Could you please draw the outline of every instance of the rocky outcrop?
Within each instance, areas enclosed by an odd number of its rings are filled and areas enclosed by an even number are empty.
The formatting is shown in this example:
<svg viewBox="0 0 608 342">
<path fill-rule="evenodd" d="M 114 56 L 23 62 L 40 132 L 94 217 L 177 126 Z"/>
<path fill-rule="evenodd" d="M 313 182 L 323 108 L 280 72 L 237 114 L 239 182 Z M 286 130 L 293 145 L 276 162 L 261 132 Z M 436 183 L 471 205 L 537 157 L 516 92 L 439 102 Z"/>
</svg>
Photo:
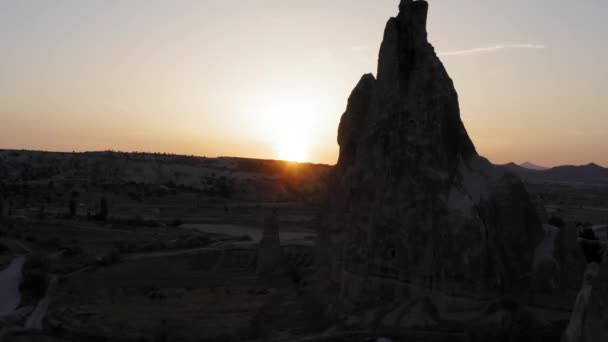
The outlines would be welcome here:
<svg viewBox="0 0 608 342">
<path fill-rule="evenodd" d="M 579 238 L 579 242 L 588 262 L 585 272 L 583 282 L 575 303 L 569 324 L 562 338 L 562 342 L 595 342 L 606 341 L 608 338 L 608 258 L 607 254 L 608 246 L 606 241 L 600 241 L 594 235 L 590 240 L 583 236 L 583 238 Z"/>
<path fill-rule="evenodd" d="M 287 271 L 287 264 L 283 254 L 280 241 L 279 226 L 275 211 L 265 217 L 264 228 L 264 232 L 258 248 L 256 273 L 261 276 L 271 276 L 285 274 Z"/>
<path fill-rule="evenodd" d="M 600 265 L 597 277 L 594 279 L 591 291 L 589 304 L 586 308 L 585 316 L 585 320 L 583 328 L 583 339 L 580 341 L 593 342 L 607 341 L 608 337 L 608 261 L 605 255 L 604 257 L 604 262 Z"/>
<path fill-rule="evenodd" d="M 426 1 L 401 0 L 398 16 L 388 21 L 379 55 L 377 78 L 369 74 L 363 76 L 351 94 L 338 130 L 339 160 L 331 176 L 325 228 L 320 234 L 330 276 L 340 287 L 341 307 L 346 308 L 376 307 L 400 300 L 428 298 L 424 303 L 437 306 L 441 315 L 447 315 L 454 302 L 467 297 L 481 309 L 484 300 L 509 295 L 524 299 L 531 285 L 535 250 L 543 238 L 544 232 L 534 206 L 521 182 L 515 177 L 479 156 L 461 120 L 458 99 L 453 83 L 428 40 L 426 28 L 428 5 Z"/>
</svg>

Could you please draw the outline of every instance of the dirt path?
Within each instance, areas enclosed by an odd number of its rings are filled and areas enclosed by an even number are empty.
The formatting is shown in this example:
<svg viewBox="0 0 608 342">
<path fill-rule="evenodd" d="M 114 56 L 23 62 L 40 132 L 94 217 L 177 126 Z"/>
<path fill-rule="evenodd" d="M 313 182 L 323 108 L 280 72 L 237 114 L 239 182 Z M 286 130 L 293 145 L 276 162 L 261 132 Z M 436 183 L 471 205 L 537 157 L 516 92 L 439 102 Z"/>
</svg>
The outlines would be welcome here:
<svg viewBox="0 0 608 342">
<path fill-rule="evenodd" d="M 165 251 L 156 252 L 136 253 L 131 254 L 123 256 L 121 260 L 128 261 L 143 259 L 148 258 L 168 257 L 181 255 L 194 254 L 198 252 L 210 250 L 219 250 L 211 246 L 202 247 L 198 248 L 181 250 Z"/>
<path fill-rule="evenodd" d="M 243 236 L 247 236 L 251 238 L 253 242 L 258 242 L 261 240 L 263 233 L 262 229 L 258 228 L 228 224 L 183 224 L 181 227 L 211 234 L 221 234 L 238 237 Z M 280 236 L 281 242 L 311 239 L 316 237 L 316 234 L 311 232 L 297 232 L 281 231 Z"/>
<path fill-rule="evenodd" d="M 42 324 L 48 310 L 51 296 L 56 286 L 58 281 L 58 277 L 56 275 L 52 275 L 49 284 L 47 288 L 46 294 L 38 303 L 36 307 L 32 313 L 28 318 L 25 324 L 25 328 L 28 329 L 42 330 L 43 327 Z"/>
<path fill-rule="evenodd" d="M 18 306 L 21 298 L 19 288 L 20 281 L 22 276 L 21 271 L 25 262 L 25 256 L 19 256 L 12 261 L 9 266 L 0 272 L 0 316 L 12 313 Z"/>
</svg>

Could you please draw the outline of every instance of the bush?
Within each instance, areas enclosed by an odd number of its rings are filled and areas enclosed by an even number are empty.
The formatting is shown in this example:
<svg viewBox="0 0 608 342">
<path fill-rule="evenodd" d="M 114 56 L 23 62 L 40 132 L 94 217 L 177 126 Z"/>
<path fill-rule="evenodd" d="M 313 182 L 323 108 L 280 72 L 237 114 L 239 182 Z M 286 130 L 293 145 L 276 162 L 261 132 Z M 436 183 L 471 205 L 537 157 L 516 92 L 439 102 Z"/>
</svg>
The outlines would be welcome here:
<svg viewBox="0 0 608 342">
<path fill-rule="evenodd" d="M 75 199 L 73 197 L 69 202 L 69 212 L 68 217 L 70 218 L 74 218 L 77 214 L 77 204 Z"/>
<path fill-rule="evenodd" d="M 188 237 L 181 237 L 176 241 L 175 246 L 177 248 L 185 249 L 192 248 L 204 247 L 210 244 L 211 240 L 207 237 L 203 236 L 190 236 L 192 237 L 186 236 Z"/>
<path fill-rule="evenodd" d="M 49 269 L 50 263 L 47 257 L 43 254 L 38 253 L 32 255 L 28 257 L 23 267 L 23 273 L 29 273 L 29 271 L 36 271 L 47 272 Z"/>
<path fill-rule="evenodd" d="M 9 249 L 9 247 L 5 244 L 1 242 L 0 243 L 0 254 L 3 253 L 7 252 Z"/>
<path fill-rule="evenodd" d="M 144 252 L 151 252 L 168 249 L 168 247 L 166 244 L 161 241 L 155 241 L 148 243 L 141 246 L 140 250 Z"/>
<path fill-rule="evenodd" d="M 108 211 L 109 213 L 108 207 L 108 203 L 106 198 L 104 196 L 100 201 L 100 207 L 99 218 L 102 220 L 107 220 L 108 216 Z"/>
<path fill-rule="evenodd" d="M 99 263 L 103 265 L 111 265 L 117 263 L 120 259 L 120 252 L 115 247 L 107 252 L 99 259 Z"/>
<path fill-rule="evenodd" d="M 548 223 L 553 226 L 557 227 L 561 229 L 565 227 L 565 223 L 563 219 L 559 217 L 555 216 L 549 219 Z"/>
<path fill-rule="evenodd" d="M 132 253 L 137 251 L 137 245 L 133 242 L 121 242 L 117 244 L 116 247 L 120 253 Z"/>
<path fill-rule="evenodd" d="M 24 274 L 19 287 L 22 292 L 26 292 L 37 298 L 43 297 L 45 295 L 48 284 L 48 279 L 47 274 L 43 272 L 38 270 L 32 270 L 34 271 L 29 271 Z"/>
<path fill-rule="evenodd" d="M 587 263 L 596 263 L 601 264 L 603 260 L 604 250 L 603 244 L 599 241 L 590 239 L 581 238 L 579 241 L 580 246 L 586 259 Z"/>
<path fill-rule="evenodd" d="M 59 249 L 62 247 L 62 243 L 60 239 L 58 238 L 49 238 L 51 239 L 46 239 L 38 241 L 37 244 L 39 247 L 49 249 Z"/>
<path fill-rule="evenodd" d="M 84 250 L 79 246 L 71 246 L 67 248 L 66 247 L 64 254 L 64 255 L 66 258 L 70 258 L 82 255 L 84 252 Z"/>
</svg>

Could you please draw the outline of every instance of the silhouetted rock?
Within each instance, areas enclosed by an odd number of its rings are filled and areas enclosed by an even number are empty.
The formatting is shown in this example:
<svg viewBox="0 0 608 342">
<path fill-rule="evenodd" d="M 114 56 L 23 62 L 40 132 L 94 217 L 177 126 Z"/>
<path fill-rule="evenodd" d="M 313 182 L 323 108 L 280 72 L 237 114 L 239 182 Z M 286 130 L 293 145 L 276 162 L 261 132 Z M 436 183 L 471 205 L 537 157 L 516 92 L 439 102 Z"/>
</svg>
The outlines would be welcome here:
<svg viewBox="0 0 608 342">
<path fill-rule="evenodd" d="M 532 170 L 546 170 L 550 168 L 542 166 L 529 162 L 525 162 L 519 165 L 521 167 Z"/>
<path fill-rule="evenodd" d="M 520 177 L 523 180 L 530 183 L 537 183 L 542 184 L 551 183 L 582 187 L 604 187 L 608 186 L 608 168 L 604 168 L 596 164 L 592 163 L 586 165 L 576 166 L 568 165 L 555 167 L 548 169 L 532 169 L 512 163 L 501 165 L 501 166 Z"/>
<path fill-rule="evenodd" d="M 594 281 L 592 290 L 591 291 L 591 299 L 586 311 L 583 337 L 585 338 L 581 341 L 594 342 L 606 341 L 608 338 L 608 260 L 604 260 L 600 266 L 598 275 Z"/>
<path fill-rule="evenodd" d="M 606 255 L 606 243 L 595 240 L 581 241 L 581 247 L 585 254 L 592 253 L 593 258 L 587 258 L 589 262 L 586 268 L 584 279 L 573 310 L 569 325 L 562 339 L 562 342 L 596 342 L 605 341 L 608 337 L 608 258 Z M 602 251 L 599 258 L 596 257 L 598 247 Z"/>
<path fill-rule="evenodd" d="M 426 24 L 428 5 L 426 1 L 401 0 L 399 16 L 388 21 L 379 55 L 377 80 L 371 75 L 364 75 L 351 94 L 338 130 L 339 158 L 330 181 L 327 227 L 320 235 L 333 280 L 340 284 L 342 307 L 371 307 L 393 302 L 397 299 L 421 298 L 421 294 L 431 294 L 428 302 L 438 306 L 440 314 L 449 311 L 449 301 L 457 296 L 475 298 L 509 295 L 524 297 L 531 285 L 535 250 L 542 239 L 544 232 L 534 206 L 521 182 L 515 177 L 479 156 L 460 118 L 458 98 L 452 81 L 427 39 Z"/>
</svg>

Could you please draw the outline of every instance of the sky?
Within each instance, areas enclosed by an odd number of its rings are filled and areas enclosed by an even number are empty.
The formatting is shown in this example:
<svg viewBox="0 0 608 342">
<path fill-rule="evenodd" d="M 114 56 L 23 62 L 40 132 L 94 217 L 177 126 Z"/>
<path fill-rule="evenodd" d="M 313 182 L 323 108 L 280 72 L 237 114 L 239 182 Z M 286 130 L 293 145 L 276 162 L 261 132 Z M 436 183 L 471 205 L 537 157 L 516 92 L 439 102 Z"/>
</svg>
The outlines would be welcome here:
<svg viewBox="0 0 608 342">
<path fill-rule="evenodd" d="M 387 19 L 397 14 L 399 0 L 87 0 L 0 0 L 0 148 L 70 151 L 113 150 L 178 153 L 205 156 L 237 156 L 274 159 L 283 158 L 333 164 L 337 158 L 336 130 L 350 92 L 363 73 L 375 72 L 378 52 Z M 608 66 L 608 28 L 604 20 L 608 12 L 607 0 L 458 0 L 430 0 L 428 36 L 453 79 L 460 98 L 461 116 L 479 152 L 495 163 L 528 161 L 547 166 L 595 162 L 608 167 Z"/>
</svg>

